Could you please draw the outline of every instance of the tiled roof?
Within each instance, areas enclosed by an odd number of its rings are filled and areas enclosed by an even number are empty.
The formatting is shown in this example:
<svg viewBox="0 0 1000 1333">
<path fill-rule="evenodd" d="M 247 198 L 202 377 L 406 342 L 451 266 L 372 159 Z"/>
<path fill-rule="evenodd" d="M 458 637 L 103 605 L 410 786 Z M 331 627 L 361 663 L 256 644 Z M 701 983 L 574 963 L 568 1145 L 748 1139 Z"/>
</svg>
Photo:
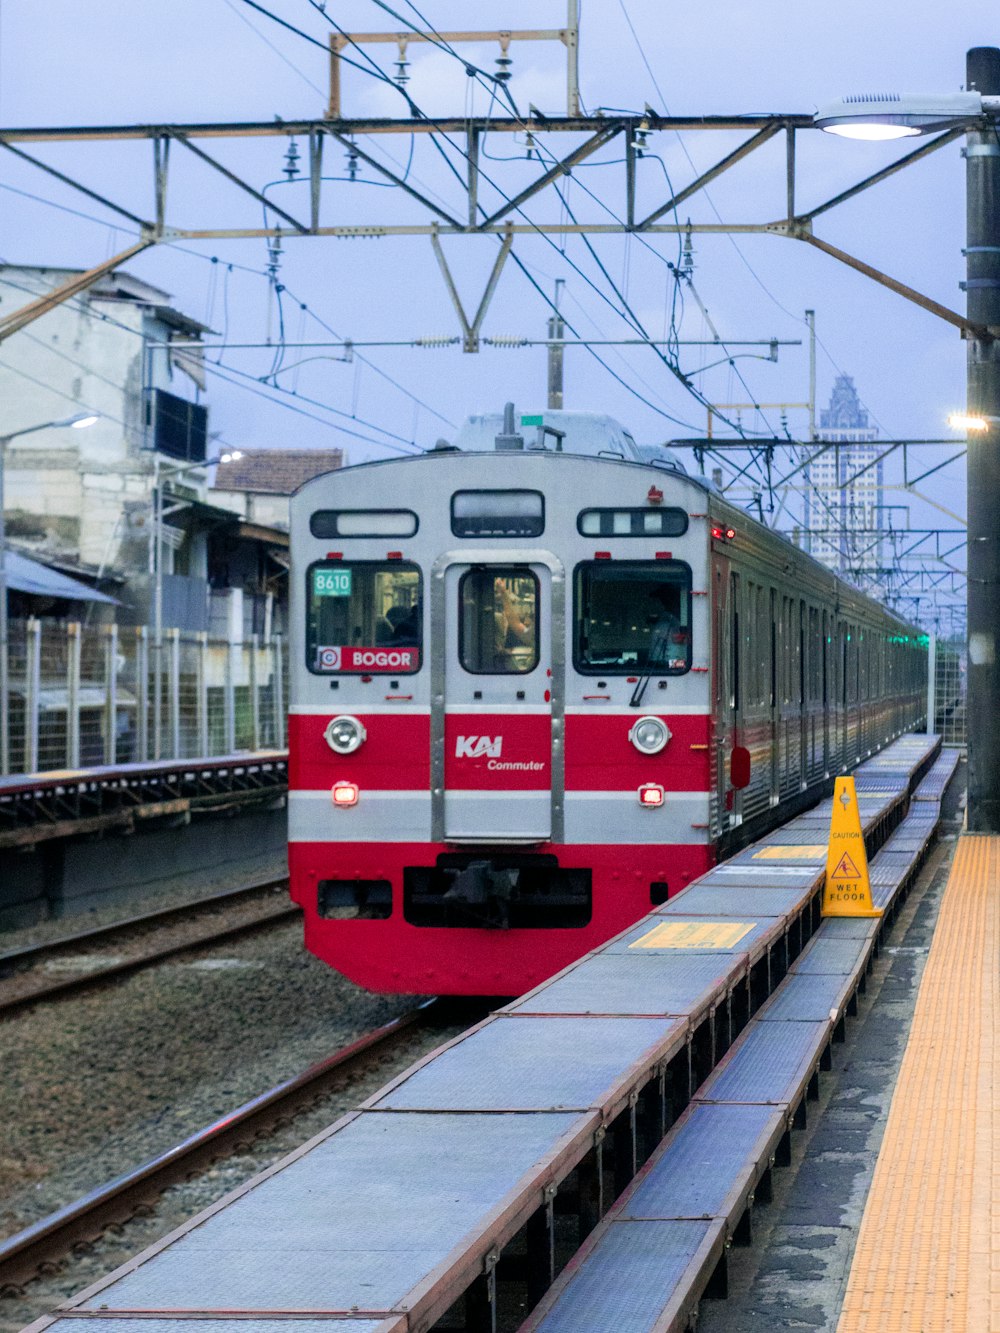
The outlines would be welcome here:
<svg viewBox="0 0 1000 1333">
<path fill-rule="evenodd" d="M 340 468 L 343 464 L 343 452 L 339 450 L 293 450 L 278 449 L 247 451 L 237 460 L 218 464 L 214 482 L 214 489 L 265 494 L 290 495 L 308 481 L 315 477 Z"/>
</svg>

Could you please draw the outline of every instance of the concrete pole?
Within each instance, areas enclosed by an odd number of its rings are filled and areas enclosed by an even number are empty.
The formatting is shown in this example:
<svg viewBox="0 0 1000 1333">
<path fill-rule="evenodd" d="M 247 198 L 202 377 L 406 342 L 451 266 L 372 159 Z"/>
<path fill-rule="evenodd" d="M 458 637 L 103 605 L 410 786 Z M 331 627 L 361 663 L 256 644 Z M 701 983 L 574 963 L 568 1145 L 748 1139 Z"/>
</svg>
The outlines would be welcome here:
<svg viewBox="0 0 1000 1333">
<path fill-rule="evenodd" d="M 993 418 L 987 431 L 969 436 L 967 463 L 968 509 L 968 756 L 969 762 L 968 827 L 971 832 L 1000 833 L 1000 664 L 997 659 L 1000 624 L 1000 421 L 1000 339 L 968 338 L 968 410 Z M 966 151 L 967 205 L 967 312 L 970 320 L 1000 332 L 1000 142 L 993 126 L 968 133 Z M 966 86 L 985 95 L 1000 93 L 1000 48 L 977 47 L 968 51 Z"/>
</svg>

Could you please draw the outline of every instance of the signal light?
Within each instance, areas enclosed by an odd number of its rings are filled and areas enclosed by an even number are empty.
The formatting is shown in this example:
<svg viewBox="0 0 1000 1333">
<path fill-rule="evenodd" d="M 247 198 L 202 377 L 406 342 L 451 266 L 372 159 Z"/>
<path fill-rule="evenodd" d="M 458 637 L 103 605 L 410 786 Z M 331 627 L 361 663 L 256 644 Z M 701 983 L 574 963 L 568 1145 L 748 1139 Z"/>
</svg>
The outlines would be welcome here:
<svg viewBox="0 0 1000 1333">
<path fill-rule="evenodd" d="M 711 530 L 712 537 L 717 540 L 733 540 L 736 536 L 736 529 L 729 527 L 713 526 Z"/>
<path fill-rule="evenodd" d="M 665 796 L 664 789 L 661 785 L 650 783 L 638 787 L 638 795 L 640 804 L 646 808 L 656 808 L 663 805 Z"/>
<path fill-rule="evenodd" d="M 359 788 L 357 784 L 349 781 L 341 781 L 334 784 L 331 790 L 331 797 L 334 807 L 345 808 L 354 806 L 358 803 L 359 795 Z"/>
</svg>

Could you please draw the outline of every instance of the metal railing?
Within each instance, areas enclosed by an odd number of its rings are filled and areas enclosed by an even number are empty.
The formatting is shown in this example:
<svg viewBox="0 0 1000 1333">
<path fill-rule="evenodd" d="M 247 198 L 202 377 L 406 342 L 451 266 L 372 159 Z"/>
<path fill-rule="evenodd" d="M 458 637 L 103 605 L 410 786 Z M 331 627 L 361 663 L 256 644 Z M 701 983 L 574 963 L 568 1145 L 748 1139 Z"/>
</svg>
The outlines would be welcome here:
<svg viewBox="0 0 1000 1333">
<path fill-rule="evenodd" d="M 5 772 L 19 773 L 161 759 L 188 758 L 286 747 L 287 646 L 282 636 L 238 644 L 172 629 L 165 631 L 159 697 L 156 692 L 155 649 L 149 630 L 108 625 L 92 626 L 34 619 L 9 621 L 9 719 L 10 753 Z"/>
<path fill-rule="evenodd" d="M 965 747 L 967 743 L 966 687 L 967 679 L 967 655 L 965 641 L 932 637 L 929 642 L 928 683 L 928 730 L 940 734 L 944 746 Z"/>
</svg>

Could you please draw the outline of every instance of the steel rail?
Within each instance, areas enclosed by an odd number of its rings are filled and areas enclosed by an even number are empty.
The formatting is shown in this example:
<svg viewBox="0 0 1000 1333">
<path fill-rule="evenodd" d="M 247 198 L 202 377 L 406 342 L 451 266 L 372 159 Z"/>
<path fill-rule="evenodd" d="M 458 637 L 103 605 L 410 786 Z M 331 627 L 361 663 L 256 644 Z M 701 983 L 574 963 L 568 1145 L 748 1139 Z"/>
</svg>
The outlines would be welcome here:
<svg viewBox="0 0 1000 1333">
<path fill-rule="evenodd" d="M 23 1284 L 34 1279 L 42 1268 L 59 1263 L 73 1246 L 94 1242 L 108 1226 L 126 1221 L 157 1198 L 165 1188 L 265 1132 L 297 1105 L 313 1098 L 327 1081 L 362 1068 L 411 1029 L 426 1022 L 437 1000 L 430 999 L 339 1049 L 297 1075 L 256 1096 L 159 1155 L 99 1187 L 0 1242 L 0 1296 L 16 1293 Z"/>
<path fill-rule="evenodd" d="M 207 945 L 227 941 L 297 916 L 301 910 L 297 905 L 282 902 L 279 906 L 252 919 L 202 932 L 192 937 L 153 947 L 80 974 L 47 981 L 39 986 L 21 993 L 5 996 L 0 981 L 0 1018 L 39 1002 L 81 990 L 140 970 L 156 963 Z M 179 920 L 202 909 L 286 883 L 284 877 L 226 892 L 180 906 L 166 909 L 105 927 L 100 927 L 46 944 L 32 946 L 0 956 L 0 964 L 33 958 L 40 959 L 50 953 L 59 953 L 83 943 L 99 941 L 107 942 L 115 936 L 151 923 L 161 925 L 171 919 Z"/>
</svg>

